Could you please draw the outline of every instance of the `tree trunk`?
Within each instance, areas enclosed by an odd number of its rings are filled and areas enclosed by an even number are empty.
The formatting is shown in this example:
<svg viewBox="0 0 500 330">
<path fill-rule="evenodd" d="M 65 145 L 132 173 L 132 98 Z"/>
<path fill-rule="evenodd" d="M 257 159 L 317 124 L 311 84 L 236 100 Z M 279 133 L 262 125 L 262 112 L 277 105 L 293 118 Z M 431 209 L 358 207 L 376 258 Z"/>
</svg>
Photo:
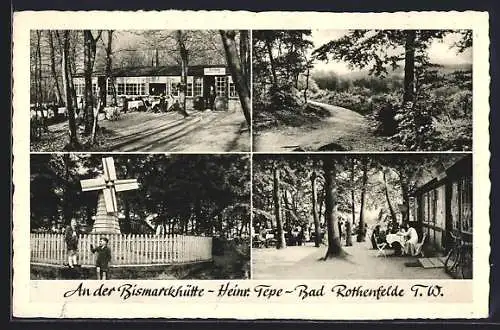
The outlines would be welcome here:
<svg viewBox="0 0 500 330">
<path fill-rule="evenodd" d="M 351 206 L 352 220 L 351 225 L 349 229 L 351 230 L 352 226 L 356 225 L 355 224 L 355 176 L 355 160 L 353 157 L 351 160 Z M 349 239 L 350 241 L 350 236 Z"/>
<path fill-rule="evenodd" d="M 93 133 L 95 124 L 94 113 L 94 107 L 98 107 L 94 102 L 94 97 L 92 87 L 92 76 L 95 59 L 96 51 L 96 47 L 97 41 L 100 37 L 101 31 L 95 39 L 90 30 L 84 30 L 84 76 L 85 86 L 84 91 L 85 107 L 84 111 L 85 117 L 85 134 L 89 134 Z M 93 141 L 94 136 L 92 136 Z"/>
<path fill-rule="evenodd" d="M 315 171 L 313 171 L 310 178 L 311 179 L 312 193 L 312 211 L 314 224 L 315 232 L 315 247 L 320 247 L 321 243 L 320 230 L 320 226 L 317 209 L 317 205 L 316 186 L 316 178 L 317 176 Z"/>
<path fill-rule="evenodd" d="M 402 192 L 403 204 L 406 210 L 403 214 L 403 218 L 402 221 L 404 222 L 408 222 L 409 220 L 409 199 L 410 201 L 409 193 L 408 184 L 405 179 L 401 174 L 400 177 L 400 183 Z"/>
<path fill-rule="evenodd" d="M 416 30 L 405 30 L 405 53 L 404 76 L 404 91 L 403 102 L 414 102 L 415 88 L 415 50 Z"/>
<path fill-rule="evenodd" d="M 231 30 L 220 30 L 220 33 L 226 56 L 226 60 L 230 70 L 236 90 L 238 94 L 244 115 L 248 126 L 251 126 L 251 106 L 249 82 L 250 77 L 246 71 L 247 70 L 244 66 L 240 67 L 235 39 L 235 31 Z"/>
<path fill-rule="evenodd" d="M 366 233 L 365 230 L 365 221 L 364 216 L 365 206 L 366 192 L 366 188 L 368 177 L 367 173 L 368 171 L 368 160 L 365 158 L 363 158 L 362 163 L 362 172 L 363 170 L 362 179 L 361 197 L 360 208 L 360 214 L 359 218 L 357 238 L 357 242 L 364 242 Z"/>
<path fill-rule="evenodd" d="M 188 61 L 188 52 L 184 40 L 184 36 L 182 30 L 177 30 L 176 33 L 177 42 L 179 49 L 181 61 L 181 87 L 179 93 L 179 98 L 181 109 L 182 114 L 187 117 L 186 104 L 187 87 Z"/>
<path fill-rule="evenodd" d="M 60 106 L 62 101 L 62 97 L 61 90 L 59 84 L 58 76 L 56 71 L 55 58 L 55 51 L 53 37 L 53 33 L 52 31 L 48 31 L 49 41 L 50 52 L 51 64 L 51 71 L 53 78 L 55 82 L 56 95 L 57 101 L 57 105 Z"/>
<path fill-rule="evenodd" d="M 240 53 L 241 71 L 245 81 L 248 90 L 250 90 L 251 61 L 250 56 L 250 45 L 249 30 L 239 30 L 240 48 Z"/>
<path fill-rule="evenodd" d="M 274 209 L 276 221 L 277 229 L 277 249 L 285 248 L 286 246 L 283 224 L 281 217 L 280 202 L 280 183 L 279 170 L 275 166 L 273 176 L 273 193 Z"/>
<path fill-rule="evenodd" d="M 75 149 L 79 144 L 76 129 L 75 114 L 73 106 L 72 93 L 72 89 L 70 83 L 72 79 L 70 64 L 68 60 L 69 50 L 69 30 L 65 30 L 63 33 L 62 48 L 63 52 L 62 59 L 64 77 L 63 82 L 64 82 L 65 100 L 67 110 L 69 125 L 69 137 L 71 149 Z"/>
<path fill-rule="evenodd" d="M 42 88 L 41 79 L 42 81 L 41 72 L 41 52 L 40 45 L 41 37 L 41 33 L 40 31 L 36 31 L 37 39 L 36 49 L 35 64 L 36 80 L 35 78 L 36 104 L 36 109 L 41 111 L 41 118 L 45 120 L 45 115 L 41 106 L 42 101 L 43 103 L 42 94 Z"/>
<path fill-rule="evenodd" d="M 388 204 L 389 209 L 391 214 L 392 222 L 395 223 L 397 222 L 397 217 L 392 205 L 391 201 L 389 196 L 387 183 L 385 170 L 383 169 L 382 171 L 385 190 L 385 194 L 386 200 Z"/>
<path fill-rule="evenodd" d="M 328 244 L 328 248 L 324 260 L 344 255 L 345 253 L 341 246 L 341 242 L 338 230 L 338 221 L 336 215 L 336 167 L 335 160 L 327 157 L 323 161 L 323 166 L 325 177 L 325 184 L 326 196 L 325 200 L 326 204 L 325 215 L 325 221 L 327 226 Z"/>
<path fill-rule="evenodd" d="M 306 78 L 306 84 L 303 95 L 304 95 L 304 102 L 307 103 L 308 101 L 307 92 L 308 94 L 309 85 L 310 71 L 310 67 L 311 66 L 307 65 Z"/>
<path fill-rule="evenodd" d="M 272 75 L 272 84 L 274 88 L 277 88 L 278 83 L 276 71 L 276 68 L 272 52 L 272 46 L 270 38 L 266 36 L 265 41 L 266 47 L 268 54 L 270 62 L 271 71 Z"/>
<path fill-rule="evenodd" d="M 107 35 L 108 33 L 108 38 L 106 48 L 106 78 L 110 87 L 111 87 L 112 97 L 112 102 L 113 106 L 117 106 L 117 97 L 115 85 L 114 77 L 112 73 L 113 64 L 112 63 L 112 48 L 113 36 L 114 30 L 108 30 Z M 107 90 L 105 94 L 107 97 Z"/>
<path fill-rule="evenodd" d="M 323 185 L 323 187 L 320 194 L 319 211 L 319 213 L 318 218 L 321 219 L 323 218 L 324 212 L 325 195 L 325 188 Z"/>
</svg>

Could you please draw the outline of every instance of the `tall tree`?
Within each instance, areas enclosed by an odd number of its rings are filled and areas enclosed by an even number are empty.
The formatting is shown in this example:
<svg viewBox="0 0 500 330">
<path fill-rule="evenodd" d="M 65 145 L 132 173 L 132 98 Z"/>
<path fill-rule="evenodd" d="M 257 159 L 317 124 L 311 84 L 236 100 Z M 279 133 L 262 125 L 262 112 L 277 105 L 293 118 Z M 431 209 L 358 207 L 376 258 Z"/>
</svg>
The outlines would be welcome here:
<svg viewBox="0 0 500 330">
<path fill-rule="evenodd" d="M 179 95 L 179 99 L 182 112 L 187 116 L 186 107 L 187 83 L 188 67 L 189 59 L 188 54 L 188 50 L 186 44 L 186 33 L 181 30 L 176 30 L 176 39 L 179 50 L 180 57 L 181 61 L 181 81 Z"/>
<path fill-rule="evenodd" d="M 414 101 L 415 91 L 415 73 L 416 63 L 418 62 L 421 68 L 425 68 L 429 62 L 427 51 L 428 47 L 434 39 L 438 39 L 451 32 L 448 30 L 353 30 L 343 37 L 339 39 L 330 41 L 316 49 L 312 54 L 320 60 L 327 60 L 330 56 L 338 60 L 342 60 L 347 62 L 354 67 L 361 68 L 370 67 L 370 73 L 379 76 L 383 76 L 387 74 L 389 68 L 396 69 L 403 62 L 405 75 L 404 80 L 404 89 L 403 98 L 404 102 Z M 395 52 L 388 52 L 389 47 L 395 50 Z"/>
<path fill-rule="evenodd" d="M 238 61 L 238 58 L 235 37 L 236 34 L 234 30 L 220 30 L 221 39 L 224 46 L 227 61 L 236 90 L 238 94 L 244 115 L 248 126 L 251 126 L 251 107 L 249 79 L 248 64 L 249 59 L 247 58 L 249 53 L 248 49 L 242 53 L 240 45 L 240 51 L 242 55 Z M 245 34 L 244 39 L 248 40 L 247 34 Z"/>
<path fill-rule="evenodd" d="M 84 30 L 84 85 L 85 83 L 84 91 L 84 95 L 85 105 L 84 109 L 85 119 L 85 128 L 84 130 L 85 134 L 90 134 L 93 132 L 95 124 L 94 121 L 94 107 L 98 107 L 94 103 L 94 97 L 92 87 L 92 75 L 94 66 L 96 51 L 96 46 L 97 42 L 100 38 L 102 31 L 98 31 L 97 35 L 95 38 L 90 30 Z"/>
<path fill-rule="evenodd" d="M 320 231 L 320 226 L 318 214 L 317 205 L 316 179 L 317 175 L 315 171 L 313 170 L 310 177 L 311 183 L 311 189 L 312 189 L 311 193 L 312 199 L 312 211 L 314 224 L 315 234 L 315 247 L 320 247 L 321 242 Z"/>
<path fill-rule="evenodd" d="M 59 85 L 59 81 L 56 69 L 56 58 L 54 42 L 53 37 L 54 32 L 52 31 L 48 31 L 49 48 L 50 52 L 50 60 L 51 70 L 52 76 L 54 80 L 54 86 L 56 90 L 56 94 L 57 104 L 60 106 L 62 103 L 62 95 L 61 90 Z"/>
<path fill-rule="evenodd" d="M 115 79 L 113 75 L 113 71 L 112 50 L 114 30 L 107 30 L 107 41 L 105 49 L 106 55 L 106 62 L 105 66 L 106 78 L 111 89 L 112 95 L 112 103 L 115 107 L 117 104 L 117 97 L 115 83 Z M 107 90 L 106 93 L 107 95 Z"/>
<path fill-rule="evenodd" d="M 365 230 L 365 219 L 366 197 L 366 193 L 368 177 L 368 164 L 369 160 L 366 157 L 362 157 L 362 181 L 361 192 L 360 213 L 359 218 L 357 238 L 357 242 L 364 242 L 366 233 Z"/>
<path fill-rule="evenodd" d="M 405 37 L 405 57 L 404 62 L 404 91 L 403 102 L 413 102 L 415 93 L 415 52 L 416 30 L 404 30 Z"/>
<path fill-rule="evenodd" d="M 387 181 L 386 173 L 387 169 L 384 167 L 382 169 L 382 174 L 383 178 L 385 195 L 387 204 L 391 214 L 392 221 L 393 223 L 397 223 L 397 216 L 390 199 L 389 194 L 388 186 Z"/>
<path fill-rule="evenodd" d="M 276 221 L 277 231 L 277 249 L 281 249 L 286 247 L 285 235 L 284 230 L 283 223 L 281 215 L 280 196 L 280 175 L 278 167 L 275 165 L 273 172 L 273 192 L 274 212 Z"/>
<path fill-rule="evenodd" d="M 336 175 L 336 160 L 332 157 L 325 157 L 323 161 L 323 167 L 325 178 L 325 182 L 326 198 L 325 202 L 326 206 L 325 213 L 325 221 L 327 226 L 328 248 L 324 259 L 326 260 L 332 258 L 346 255 L 345 251 L 342 248 L 340 234 L 338 231 L 338 220 L 336 214 L 336 200 L 337 196 Z"/>
<path fill-rule="evenodd" d="M 62 47 L 62 54 L 63 80 L 65 96 L 65 101 L 67 110 L 69 125 L 69 141 L 70 149 L 75 150 L 79 144 L 76 129 L 75 112 L 73 107 L 74 103 L 73 99 L 72 86 L 71 88 L 72 77 L 70 65 L 69 60 L 70 44 L 70 31 L 65 29 L 62 33 L 62 37 L 61 39 L 57 31 L 56 33 L 61 43 Z"/>
</svg>

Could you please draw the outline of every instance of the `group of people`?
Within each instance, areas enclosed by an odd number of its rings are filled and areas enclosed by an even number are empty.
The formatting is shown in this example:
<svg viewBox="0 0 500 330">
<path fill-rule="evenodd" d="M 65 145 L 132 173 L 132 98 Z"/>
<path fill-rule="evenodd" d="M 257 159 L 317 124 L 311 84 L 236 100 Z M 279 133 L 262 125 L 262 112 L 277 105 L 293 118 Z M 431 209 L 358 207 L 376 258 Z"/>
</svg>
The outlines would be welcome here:
<svg viewBox="0 0 500 330">
<path fill-rule="evenodd" d="M 95 247 L 91 244 L 90 247 L 92 253 L 96 254 L 96 272 L 98 280 L 105 280 L 108 278 L 109 266 L 111 259 L 111 251 L 108 245 L 108 237 L 101 237 L 99 240 L 99 246 Z M 72 219 L 69 225 L 64 232 L 68 258 L 68 266 L 72 269 L 79 267 L 78 262 L 78 246 L 79 234 L 76 219 Z"/>
<path fill-rule="evenodd" d="M 391 228 L 387 228 L 387 230 L 382 230 L 380 225 L 378 224 L 375 226 L 372 232 L 371 239 L 372 247 L 377 250 L 377 243 L 382 241 L 386 241 L 387 234 L 394 232 L 394 234 L 403 237 L 403 244 L 401 244 L 401 254 L 413 256 L 415 253 L 417 244 L 419 239 L 418 234 L 415 228 L 409 225 L 409 223 L 404 223 L 396 230 L 392 231 Z"/>
</svg>

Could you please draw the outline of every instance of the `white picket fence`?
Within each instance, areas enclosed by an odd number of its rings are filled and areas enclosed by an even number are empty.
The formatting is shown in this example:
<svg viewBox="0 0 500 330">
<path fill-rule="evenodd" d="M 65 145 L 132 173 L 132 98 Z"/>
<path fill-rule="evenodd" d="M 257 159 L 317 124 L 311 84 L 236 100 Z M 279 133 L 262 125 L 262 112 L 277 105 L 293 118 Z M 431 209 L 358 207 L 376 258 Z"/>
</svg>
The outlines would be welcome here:
<svg viewBox="0 0 500 330">
<path fill-rule="evenodd" d="M 90 248 L 91 243 L 94 247 L 99 246 L 99 238 L 104 236 L 109 239 L 108 246 L 111 251 L 111 266 L 140 265 L 156 265 L 208 261 L 212 259 L 212 237 L 207 237 L 176 235 L 156 235 L 112 234 L 108 235 L 90 234 L 79 235 L 78 252 L 78 263 L 85 266 L 95 265 L 95 257 Z M 31 233 L 31 262 L 35 263 L 56 264 L 63 264 L 67 262 L 67 251 L 64 234 L 44 233 Z"/>
</svg>

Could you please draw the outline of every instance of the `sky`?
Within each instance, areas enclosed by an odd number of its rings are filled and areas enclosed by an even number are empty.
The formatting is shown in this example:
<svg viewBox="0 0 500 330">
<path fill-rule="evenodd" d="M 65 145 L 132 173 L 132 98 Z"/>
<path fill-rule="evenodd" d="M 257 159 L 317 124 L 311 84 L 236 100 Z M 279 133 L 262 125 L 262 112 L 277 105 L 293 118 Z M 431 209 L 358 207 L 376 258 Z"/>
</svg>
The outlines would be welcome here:
<svg viewBox="0 0 500 330">
<path fill-rule="evenodd" d="M 446 36 L 442 41 L 436 40 L 433 41 L 428 50 L 429 58 L 432 63 L 444 65 L 463 64 L 472 64 L 472 49 L 468 49 L 464 53 L 458 54 L 454 49 L 450 49 L 450 46 L 459 39 L 459 35 L 454 33 Z M 338 39 L 347 34 L 347 30 L 312 30 L 312 34 L 311 39 L 314 44 L 314 48 L 316 48 L 331 40 Z M 334 71 L 339 74 L 346 74 L 354 71 L 348 68 L 348 63 L 336 61 L 322 62 L 318 61 L 315 65 L 314 70 Z"/>
</svg>

